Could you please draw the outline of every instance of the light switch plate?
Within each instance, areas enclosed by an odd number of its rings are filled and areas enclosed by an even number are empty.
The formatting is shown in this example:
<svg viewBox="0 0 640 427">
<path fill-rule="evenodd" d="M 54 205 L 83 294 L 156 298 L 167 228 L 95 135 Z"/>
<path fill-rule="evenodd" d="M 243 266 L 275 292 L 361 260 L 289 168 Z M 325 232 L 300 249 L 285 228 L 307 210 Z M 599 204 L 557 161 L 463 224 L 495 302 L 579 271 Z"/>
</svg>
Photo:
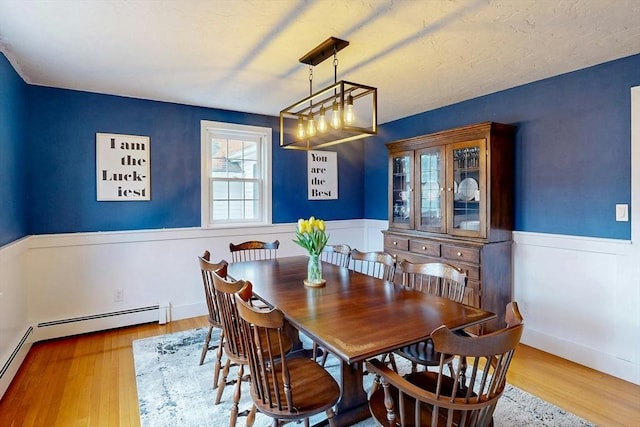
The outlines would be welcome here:
<svg viewBox="0 0 640 427">
<path fill-rule="evenodd" d="M 620 221 L 624 222 L 629 221 L 628 214 L 628 205 L 626 204 L 616 204 L 616 221 Z"/>
</svg>

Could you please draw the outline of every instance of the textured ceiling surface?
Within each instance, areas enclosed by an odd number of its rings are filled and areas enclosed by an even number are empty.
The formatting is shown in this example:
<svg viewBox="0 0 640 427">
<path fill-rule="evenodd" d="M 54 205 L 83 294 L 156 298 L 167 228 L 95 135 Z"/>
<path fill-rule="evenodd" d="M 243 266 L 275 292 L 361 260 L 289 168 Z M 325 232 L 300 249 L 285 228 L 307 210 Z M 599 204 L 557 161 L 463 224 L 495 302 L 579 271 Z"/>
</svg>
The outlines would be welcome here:
<svg viewBox="0 0 640 427">
<path fill-rule="evenodd" d="M 640 0 L 314 0 L 170 0 L 166 1 L 60 0 L 54 1 L 0 0 L 0 48 L 26 83 L 278 116 L 280 110 L 309 94 L 309 68 L 297 60 L 331 35 L 351 42 L 338 56 L 338 78 L 378 87 L 379 121 L 381 123 L 640 52 Z M 331 58 L 313 68 L 313 90 L 332 84 L 335 75 Z"/>
</svg>

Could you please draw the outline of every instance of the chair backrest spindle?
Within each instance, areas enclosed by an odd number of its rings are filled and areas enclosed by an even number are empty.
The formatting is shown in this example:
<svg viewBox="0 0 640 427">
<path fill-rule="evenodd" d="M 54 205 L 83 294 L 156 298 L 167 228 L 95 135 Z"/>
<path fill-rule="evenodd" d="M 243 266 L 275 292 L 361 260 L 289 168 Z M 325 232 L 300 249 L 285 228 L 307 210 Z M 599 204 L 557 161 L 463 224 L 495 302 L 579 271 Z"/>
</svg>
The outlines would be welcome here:
<svg viewBox="0 0 640 427">
<path fill-rule="evenodd" d="M 227 277 L 227 269 L 228 261 L 222 260 L 218 263 L 210 263 L 210 255 L 207 250 L 202 257 L 199 257 L 199 261 L 208 311 L 209 323 L 217 327 L 222 328 L 222 325 L 219 310 L 217 306 L 214 284 L 213 283 L 213 274 L 216 273 L 222 277 Z"/>
<path fill-rule="evenodd" d="M 401 281 L 402 285 L 415 289 L 422 292 L 450 299 L 457 302 L 463 302 L 464 298 L 467 281 L 466 273 L 449 264 L 439 263 L 412 263 L 406 260 L 402 260 L 397 267 L 397 271 L 401 276 Z"/>
<path fill-rule="evenodd" d="M 348 245 L 344 244 L 339 244 L 337 245 L 326 245 L 321 254 L 321 258 L 323 262 L 325 262 L 343 267 L 347 267 L 348 268 L 350 260 L 351 249 Z"/>
<path fill-rule="evenodd" d="M 362 252 L 354 248 L 351 253 L 350 269 L 361 273 L 388 281 L 393 281 L 395 272 L 395 259 L 388 253 L 380 251 L 370 252 Z"/>
</svg>

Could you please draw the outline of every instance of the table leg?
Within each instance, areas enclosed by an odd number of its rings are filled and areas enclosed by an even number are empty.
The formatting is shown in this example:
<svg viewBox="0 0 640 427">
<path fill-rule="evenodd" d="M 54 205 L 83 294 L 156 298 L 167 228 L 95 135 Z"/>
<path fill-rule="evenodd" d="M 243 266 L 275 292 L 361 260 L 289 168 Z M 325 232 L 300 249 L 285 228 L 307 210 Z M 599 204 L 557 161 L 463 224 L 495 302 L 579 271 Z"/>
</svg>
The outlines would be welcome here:
<svg viewBox="0 0 640 427">
<path fill-rule="evenodd" d="M 313 353 L 312 349 L 305 349 L 299 335 L 300 334 L 299 330 L 294 327 L 291 323 L 287 322 L 285 324 L 285 331 L 287 335 L 288 335 L 292 342 L 292 346 L 291 353 L 300 356 L 311 358 L 313 357 Z M 318 349 L 316 356 L 319 358 L 323 353 L 323 349 Z"/>
<path fill-rule="evenodd" d="M 299 331 L 289 322 L 285 322 L 284 326 L 286 334 L 291 339 L 292 343 L 292 352 L 299 351 L 303 349 L 303 345 L 299 337 Z"/>
<path fill-rule="evenodd" d="M 368 398 L 363 386 L 363 362 L 356 362 L 351 364 L 341 361 L 341 397 L 336 406 L 335 415 L 334 419 L 337 427 L 344 426 L 349 426 L 367 418 L 371 416 L 368 406 Z"/>
</svg>

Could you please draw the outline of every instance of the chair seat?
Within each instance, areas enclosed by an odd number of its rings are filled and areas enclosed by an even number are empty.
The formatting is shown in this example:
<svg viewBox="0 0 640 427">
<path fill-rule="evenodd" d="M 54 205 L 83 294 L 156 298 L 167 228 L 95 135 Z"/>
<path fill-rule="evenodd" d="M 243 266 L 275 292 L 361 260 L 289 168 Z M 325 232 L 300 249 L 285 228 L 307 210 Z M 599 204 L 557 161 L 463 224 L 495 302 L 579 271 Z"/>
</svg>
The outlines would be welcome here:
<svg viewBox="0 0 640 427">
<path fill-rule="evenodd" d="M 292 395 L 295 403 L 296 413 L 291 412 L 286 409 L 286 402 L 283 402 L 283 408 L 271 407 L 267 402 L 263 402 L 260 397 L 255 395 L 252 387 L 252 397 L 259 411 L 274 418 L 281 419 L 299 419 L 302 414 L 309 414 L 322 412 L 336 404 L 340 396 L 340 390 L 339 386 L 330 374 L 316 362 L 304 357 L 294 357 L 287 360 L 287 364 L 290 374 Z M 280 395 L 283 396 L 281 364 L 277 364 L 273 366 L 280 389 Z M 272 377 L 269 375 L 269 385 L 272 397 L 275 401 L 275 395 Z"/>
<path fill-rule="evenodd" d="M 413 373 L 403 376 L 407 381 L 423 390 L 434 392 L 438 378 L 438 373 L 424 371 L 423 372 Z M 380 388 L 372 394 L 369 401 L 369 405 L 372 416 L 376 419 L 383 425 L 388 426 L 387 411 L 384 402 L 384 388 Z M 420 426 L 416 426 L 414 417 L 408 417 L 403 427 L 416 427 L 432 425 L 432 418 L 433 406 L 423 401 L 420 404 Z M 403 402 L 405 413 L 409 414 L 413 414 L 415 409 L 415 399 L 407 394 L 403 394 Z M 448 395 L 452 393 L 454 382 L 453 378 L 447 377 L 442 386 L 442 390 L 443 394 Z M 437 425 L 446 425 L 447 421 L 447 410 L 441 407 L 438 411 L 438 420 Z M 395 403 L 396 409 L 402 405 L 398 402 L 399 394 L 398 389 L 392 385 L 388 385 Z M 453 422 L 452 426 L 469 425 L 469 419 L 463 424 L 461 419 L 462 413 L 456 413 Z M 459 389 L 455 395 L 459 397 L 464 397 L 466 389 Z M 396 419 L 396 425 L 400 425 L 399 419 Z M 493 426 L 493 420 L 491 420 L 489 426 Z M 471 397 L 475 397 L 475 393 L 471 393 Z"/>
<path fill-rule="evenodd" d="M 434 349 L 434 345 L 432 340 L 429 338 L 423 341 L 405 346 L 395 351 L 395 353 L 415 363 L 427 366 L 439 366 L 441 354 Z M 453 357 L 447 356 L 445 360 L 447 361 Z"/>
</svg>

